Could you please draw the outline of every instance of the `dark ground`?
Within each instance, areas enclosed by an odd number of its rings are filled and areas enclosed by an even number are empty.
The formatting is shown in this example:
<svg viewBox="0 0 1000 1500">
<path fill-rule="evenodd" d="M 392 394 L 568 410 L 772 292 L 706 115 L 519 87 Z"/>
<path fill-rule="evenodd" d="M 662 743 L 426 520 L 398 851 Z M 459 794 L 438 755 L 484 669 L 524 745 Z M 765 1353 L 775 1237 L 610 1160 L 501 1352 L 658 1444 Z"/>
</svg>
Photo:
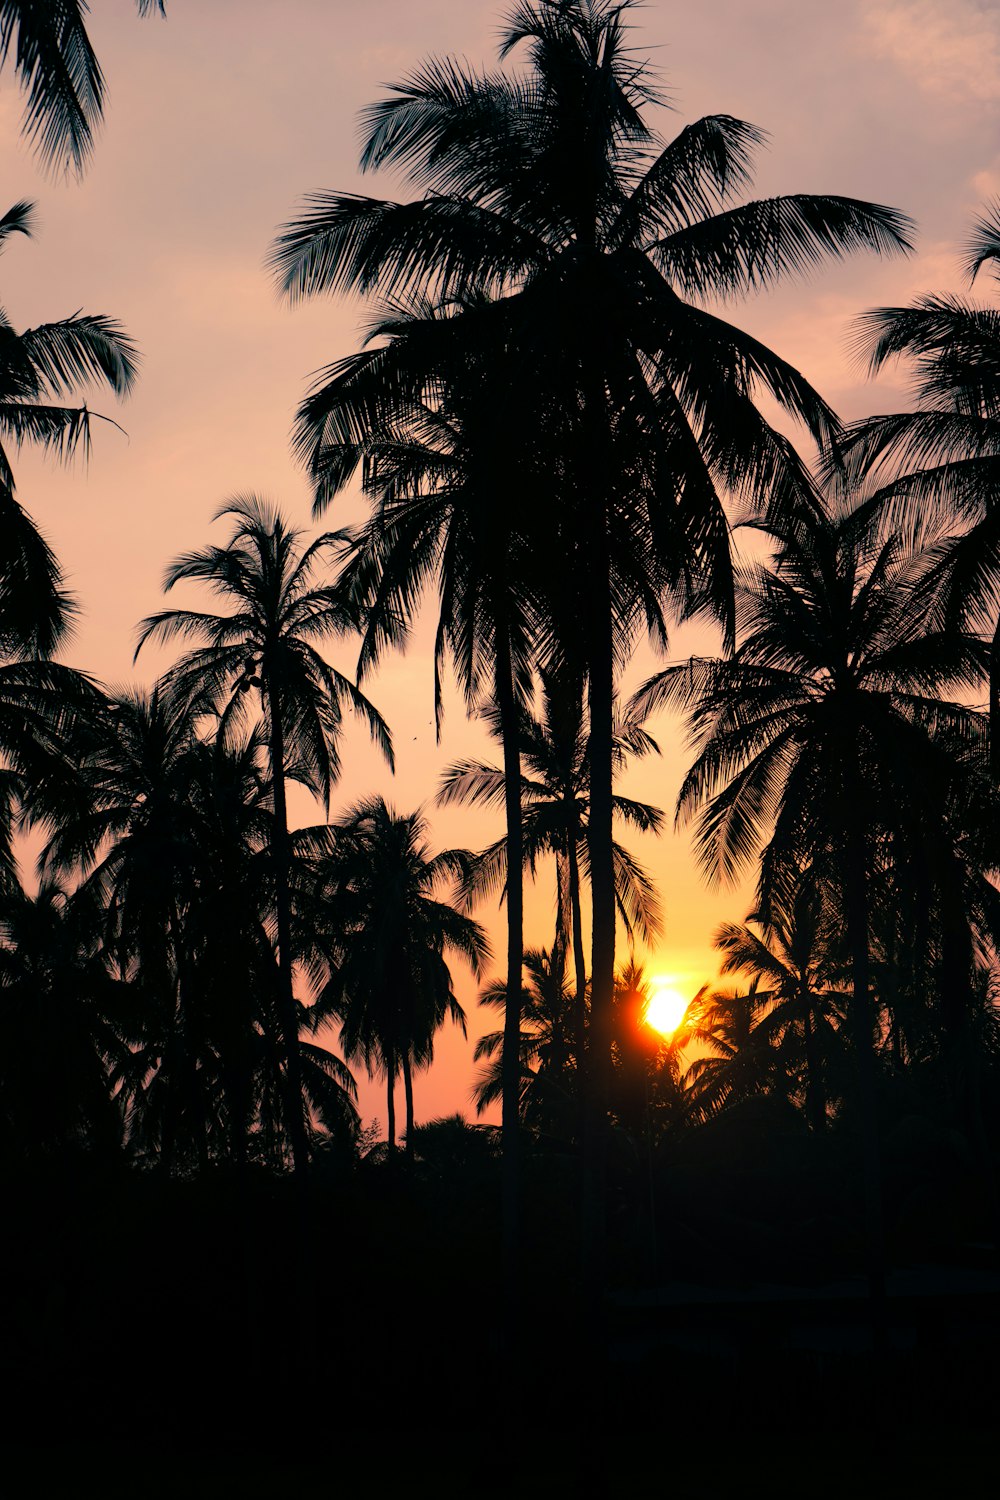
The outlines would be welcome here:
<svg viewBox="0 0 1000 1500">
<path fill-rule="evenodd" d="M 870 1488 L 885 1496 L 959 1495 L 995 1486 L 1000 1336 L 1000 1282 L 977 1175 L 921 1146 L 922 1170 L 894 1166 L 886 1181 L 891 1255 L 887 1348 L 873 1353 L 855 1173 L 846 1154 L 823 1163 L 782 1149 L 663 1161 L 652 1174 L 620 1165 L 613 1173 L 608 1293 L 601 1316 L 582 1316 L 573 1163 L 546 1157 L 531 1163 L 527 1194 L 524 1320 L 512 1362 L 501 1357 L 496 1163 L 423 1164 L 412 1177 L 380 1166 L 321 1175 L 304 1198 L 290 1181 L 221 1170 L 185 1183 L 79 1160 L 7 1173 L 0 1253 L 5 1495 L 304 1495 L 517 1496 L 684 1491 L 823 1496 Z"/>
</svg>

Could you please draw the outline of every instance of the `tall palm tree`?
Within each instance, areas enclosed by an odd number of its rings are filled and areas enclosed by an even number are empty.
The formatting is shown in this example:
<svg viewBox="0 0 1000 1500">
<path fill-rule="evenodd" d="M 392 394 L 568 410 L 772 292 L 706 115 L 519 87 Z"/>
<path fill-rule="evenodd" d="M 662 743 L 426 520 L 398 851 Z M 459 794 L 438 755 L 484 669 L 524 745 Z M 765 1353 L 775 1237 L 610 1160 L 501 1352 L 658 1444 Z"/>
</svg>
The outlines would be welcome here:
<svg viewBox="0 0 1000 1500">
<path fill-rule="evenodd" d="M 15 480 L 8 447 L 33 441 L 62 459 L 69 459 L 79 447 L 89 449 L 93 413 L 84 405 L 66 405 L 66 399 L 77 389 L 97 381 L 122 398 L 131 391 L 137 374 L 137 350 L 117 322 L 103 315 L 78 314 L 17 333 L 0 308 L 0 617 L 0 648 L 7 654 L 50 654 L 66 631 L 73 615 L 72 603 L 62 587 L 62 575 L 53 553 L 15 497 Z M 0 217 L 0 251 L 13 234 L 31 235 L 33 205 L 20 201 Z"/>
<path fill-rule="evenodd" d="M 290 849 L 285 780 L 297 780 L 328 806 L 331 789 L 340 769 L 338 741 L 345 705 L 359 715 L 391 765 L 390 735 L 380 715 L 352 682 L 326 662 L 315 644 L 350 630 L 353 620 L 329 586 L 315 586 L 312 574 L 333 539 L 323 535 L 307 546 L 274 509 L 255 496 L 231 499 L 216 515 L 236 518 L 229 544 L 182 555 L 166 571 L 166 590 L 183 580 L 202 582 L 230 608 L 219 614 L 187 609 L 161 611 L 141 623 L 136 655 L 148 640 L 194 639 L 204 643 L 187 652 L 165 676 L 164 686 L 187 710 L 217 713 L 220 733 L 226 735 L 245 720 L 248 693 L 257 694 L 264 727 L 273 810 L 271 850 L 275 900 L 288 1123 L 297 1173 L 306 1171 L 308 1149 L 298 1053 L 298 1015 L 293 989 L 294 956 L 290 891 Z"/>
<path fill-rule="evenodd" d="M 318 1024 L 330 1016 L 339 1022 L 343 1052 L 386 1080 L 389 1150 L 395 1151 L 395 1086 L 401 1074 L 405 1089 L 407 1155 L 412 1157 L 414 1129 L 412 1071 L 432 1061 L 434 1036 L 447 1018 L 465 1031 L 465 1015 L 454 993 L 446 953 L 463 957 L 478 978 L 490 948 L 480 926 L 434 891 L 444 881 L 461 880 L 467 873 L 470 855 L 455 849 L 432 855 L 426 845 L 427 824 L 420 814 L 398 815 L 379 797 L 362 802 L 332 827 L 332 851 L 318 862 L 321 908 L 325 914 L 320 943 L 328 957 L 328 976 L 313 1011 Z"/>
<path fill-rule="evenodd" d="M 519 1104 L 524 1120 L 535 1128 L 569 1137 L 574 1129 L 579 1076 L 576 1028 L 572 1021 L 574 998 L 567 983 L 565 946 L 557 940 L 550 952 L 530 948 L 523 957 L 527 980 L 521 995 L 519 1060 L 520 1070 Z M 476 1043 L 474 1059 L 483 1064 L 471 1094 L 479 1114 L 503 1099 L 504 1083 L 503 1060 L 507 1028 L 483 1034 Z M 479 1004 L 506 1014 L 507 994 L 505 983 L 498 979 L 480 991 Z"/>
<path fill-rule="evenodd" d="M 520 997 L 523 937 L 522 845 L 519 708 L 532 690 L 543 591 L 540 578 L 537 516 L 541 515 L 536 474 L 509 445 L 509 426 L 532 390 L 502 314 L 478 306 L 482 321 L 424 308 L 421 318 L 408 308 L 377 325 L 388 342 L 387 352 L 370 350 L 341 364 L 303 407 L 298 435 L 317 482 L 317 508 L 361 465 L 365 486 L 377 507 L 368 525 L 344 536 L 347 555 L 339 585 L 365 624 L 358 675 L 375 664 L 384 646 L 405 644 L 417 600 L 425 588 L 435 587 L 439 601 L 435 651 L 435 703 L 440 724 L 442 663 L 450 655 L 470 709 L 489 699 L 495 706 L 502 747 L 505 821 L 515 877 L 509 883 L 507 905 L 507 994 Z M 503 1188 L 506 1259 L 512 1265 L 517 1234 L 518 1126 L 517 997 L 506 1009 L 508 1086 L 503 1111 Z"/>
<path fill-rule="evenodd" d="M 729 1107 L 766 1093 L 786 1099 L 796 1094 L 799 1083 L 798 1057 L 790 1060 L 787 1049 L 781 1045 L 789 1027 L 769 1024 L 774 1007 L 772 995 L 763 989 L 759 975 L 744 985 L 733 987 L 705 986 L 692 1002 L 677 1040 L 679 1046 L 696 1052 L 683 1072 L 687 1118 L 705 1122 Z"/>
<path fill-rule="evenodd" d="M 519 741 L 524 770 L 521 780 L 524 863 L 533 876 L 539 859 L 554 854 L 557 868 L 556 900 L 557 912 L 556 944 L 565 955 L 572 951 L 575 971 L 576 1049 L 581 1058 L 585 1050 L 584 1018 L 587 983 L 582 918 L 581 877 L 589 874 L 588 816 L 589 810 L 589 773 L 582 683 L 571 684 L 568 674 L 541 670 L 541 716 L 523 707 L 519 716 Z M 659 932 L 659 904 L 650 876 L 617 840 L 613 848 L 617 908 L 629 935 L 637 928 L 646 941 Z M 500 806 L 506 793 L 503 770 L 475 761 L 461 761 L 446 769 L 437 798 L 442 805 L 462 800 L 486 806 Z M 640 757 L 659 749 L 636 714 L 625 711 L 616 716 L 614 744 L 616 771 L 623 770 L 630 756 Z M 507 841 L 504 837 L 485 850 L 475 863 L 471 886 L 474 892 L 494 891 L 508 882 Z M 635 830 L 659 832 L 663 817 L 658 808 L 615 794 L 614 816 Z M 483 716 L 496 738 L 501 736 L 497 713 L 488 709 Z"/>
<path fill-rule="evenodd" d="M 187 1118 L 204 1121 L 197 1097 L 199 1083 L 193 1009 L 188 1007 L 190 966 L 187 960 L 185 918 L 193 902 L 192 856 L 201 834 L 188 796 L 194 738 L 191 717 L 156 686 L 149 694 L 130 690 L 107 700 L 101 733 L 81 757 L 82 796 L 55 819 L 55 829 L 41 856 L 42 875 L 83 880 L 78 898 L 88 900 L 99 918 L 105 960 L 117 978 L 131 982 L 136 1010 L 135 1046 L 121 1061 L 117 1080 L 124 1102 L 133 1107 L 135 1122 L 148 1113 L 145 1096 L 151 1073 L 158 1125 L 146 1136 L 157 1141 L 162 1169 L 169 1174 Z"/>
<path fill-rule="evenodd" d="M 724 115 L 701 120 L 664 147 L 642 113 L 658 99 L 651 75 L 627 45 L 629 0 L 572 0 L 558 5 L 522 0 L 508 14 L 500 55 L 528 48 L 526 72 L 478 74 L 451 60 L 432 60 L 364 115 L 363 168 L 397 166 L 424 197 L 410 203 L 322 193 L 281 233 L 272 255 L 283 289 L 292 298 L 343 289 L 394 295 L 405 288 L 441 299 L 499 298 L 537 398 L 520 397 L 516 411 L 532 408 L 533 426 L 508 423 L 504 475 L 516 445 L 548 477 L 550 554 L 561 558 L 562 636 L 577 633 L 587 675 L 590 724 L 590 849 L 593 890 L 593 1011 L 597 1059 L 608 1052 L 616 934 L 612 843 L 613 705 L 615 670 L 643 623 L 662 635 L 661 602 L 689 594 L 731 622 L 728 528 L 719 489 L 775 504 L 801 486 L 801 469 L 789 444 L 763 420 L 752 398 L 763 387 L 823 441 L 834 431 L 834 415 L 796 371 L 737 329 L 696 304 L 705 295 L 736 295 L 855 248 L 905 249 L 908 220 L 891 210 L 845 198 L 795 196 L 730 206 L 748 180 L 751 156 L 762 132 Z M 322 469 L 324 438 L 337 423 L 338 392 L 324 404 L 321 386 L 302 410 Z M 327 494 L 339 476 L 327 470 Z"/>
<path fill-rule="evenodd" d="M 737 599 L 742 635 L 732 660 L 694 660 L 667 668 L 647 682 L 636 697 L 645 712 L 670 702 L 686 710 L 697 755 L 678 796 L 678 819 L 697 815 L 695 851 L 707 876 L 722 881 L 746 867 L 767 841 L 761 868 L 761 910 L 766 911 L 774 892 L 795 884 L 804 866 L 832 869 L 843 904 L 853 983 L 850 1011 L 862 1076 L 862 1097 L 867 1139 L 866 1177 L 873 1290 L 881 1286 L 880 1206 L 873 1005 L 870 990 L 871 891 L 875 868 L 889 862 L 900 877 L 922 845 L 938 846 L 950 798 L 966 773 L 951 753 L 951 736 L 965 742 L 970 762 L 988 753 L 987 720 L 960 700 L 984 678 L 988 651 L 976 637 L 942 628 L 923 585 L 940 560 L 940 550 L 912 552 L 899 536 L 880 542 L 870 509 L 832 495 L 827 512 L 817 507 L 777 533 L 774 560 L 746 569 Z"/>
<path fill-rule="evenodd" d="M 857 341 L 873 375 L 897 358 L 909 361 L 917 410 L 872 417 L 853 424 L 845 433 L 844 448 L 851 464 L 875 486 L 887 526 L 940 525 L 942 517 L 957 533 L 942 564 L 952 618 L 964 628 L 981 630 L 991 636 L 990 707 L 993 718 L 1000 722 L 1000 350 L 1000 307 L 972 303 L 967 297 L 928 294 L 906 307 L 886 307 L 867 312 L 858 322 Z M 995 203 L 976 221 L 966 247 L 965 271 L 970 284 L 985 267 L 1000 279 L 1000 203 Z M 993 737 L 994 777 L 1000 777 L 1000 736 Z"/>
<path fill-rule="evenodd" d="M 111 1073 L 127 1046 L 127 1010 L 121 990 L 104 964 L 94 926 L 84 906 L 55 883 L 45 881 L 33 898 L 19 888 L 4 890 L 0 900 L 0 1156 L 7 1159 L 52 1151 L 88 1149 L 112 1152 L 122 1149 L 123 1122 L 112 1096 Z"/>
<path fill-rule="evenodd" d="M 184 704 L 155 687 L 151 694 L 131 691 L 107 702 L 104 738 L 83 755 L 82 777 L 86 793 L 73 812 L 64 812 L 43 855 L 43 879 L 58 871 L 81 882 L 73 901 L 90 909 L 106 967 L 124 989 L 129 1044 L 115 1060 L 112 1084 L 127 1113 L 129 1146 L 135 1155 L 157 1160 L 166 1174 L 178 1163 L 201 1165 L 225 1155 L 241 1166 L 251 1157 L 280 1165 L 290 1145 L 288 1098 L 282 1082 L 279 989 L 268 927 L 274 923 L 274 886 L 269 855 L 274 814 L 259 734 L 201 739 Z M 353 1080 L 343 1064 L 312 1041 L 303 1007 L 297 1007 L 299 1069 L 306 1113 L 338 1136 L 357 1128 Z"/>
<path fill-rule="evenodd" d="M 81 172 L 93 149 L 95 131 L 102 119 L 105 90 L 104 77 L 86 30 L 87 0 L 0 0 L 0 67 L 12 53 L 15 71 L 28 97 L 22 129 L 45 165 L 54 168 L 63 164 Z M 134 0 L 140 16 L 165 13 L 165 0 Z"/>
<path fill-rule="evenodd" d="M 765 1011 L 768 1041 L 779 1047 L 783 1041 L 792 1041 L 794 1051 L 801 1049 L 804 1065 L 806 1114 L 813 1132 L 822 1132 L 826 1124 L 828 1092 L 824 1081 L 824 1057 L 834 1050 L 842 1018 L 842 996 L 835 983 L 835 971 L 842 958 L 824 884 L 815 870 L 803 870 L 797 885 L 788 893 L 771 901 L 766 915 L 752 913 L 744 923 L 723 922 L 715 935 L 715 945 L 723 952 L 722 973 L 744 975 L 753 980 L 755 1005 Z"/>
</svg>

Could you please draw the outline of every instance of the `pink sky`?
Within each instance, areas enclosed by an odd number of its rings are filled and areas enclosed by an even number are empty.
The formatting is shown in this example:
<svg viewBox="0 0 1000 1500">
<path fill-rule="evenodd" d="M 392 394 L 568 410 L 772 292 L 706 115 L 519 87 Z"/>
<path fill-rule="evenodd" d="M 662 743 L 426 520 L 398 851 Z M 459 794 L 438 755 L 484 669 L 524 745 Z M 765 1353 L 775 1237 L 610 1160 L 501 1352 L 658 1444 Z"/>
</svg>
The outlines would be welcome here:
<svg viewBox="0 0 1000 1500">
<path fill-rule="evenodd" d="M 90 468 L 67 470 L 26 451 L 16 465 L 20 497 L 52 541 L 86 612 L 68 658 L 109 684 L 130 680 L 134 625 L 161 602 L 161 572 L 173 554 L 208 541 L 210 515 L 228 495 L 252 489 L 275 498 L 298 525 L 311 530 L 309 486 L 291 461 L 287 434 L 310 372 L 356 348 L 363 307 L 343 299 L 282 306 L 262 266 L 269 240 L 306 191 L 327 188 L 393 194 L 396 184 L 356 173 L 356 111 L 430 53 L 457 53 L 476 63 L 492 62 L 501 4 L 453 0 L 168 0 L 169 20 L 139 23 L 129 0 L 93 0 L 91 34 L 108 79 L 109 109 L 93 162 L 83 181 L 46 179 L 18 135 L 21 100 L 9 71 L 0 82 L 0 144 L 5 206 L 23 197 L 39 205 L 36 239 L 11 243 L 3 262 L 4 305 L 17 328 L 82 310 L 116 315 L 143 349 L 143 370 L 137 393 L 120 411 L 103 395 L 94 401 L 128 431 L 98 430 Z M 657 123 L 665 135 L 707 112 L 729 112 L 769 129 L 773 141 L 757 175 L 757 192 L 832 191 L 893 204 L 919 220 L 919 254 L 907 262 L 859 258 L 731 310 L 730 315 L 798 366 L 846 418 L 898 407 L 906 397 L 890 375 L 869 387 L 846 355 L 848 321 L 866 306 L 905 302 L 920 291 L 958 289 L 956 250 L 974 213 L 1000 189 L 1000 5 L 994 0 L 703 0 L 698 8 L 649 2 L 635 14 L 635 44 L 661 71 L 675 109 Z M 394 729 L 399 765 L 394 780 L 381 768 L 362 734 L 349 734 L 335 810 L 376 789 L 405 811 L 432 798 L 441 768 L 457 757 L 490 749 L 452 699 L 440 748 L 433 743 L 430 646 L 425 626 L 405 657 L 391 658 L 366 687 Z M 635 844 L 662 890 L 667 927 L 649 966 L 691 992 L 716 971 L 710 936 L 719 919 L 746 914 L 747 892 L 705 892 L 683 836 Z M 472 1044 L 444 1032 L 433 1071 L 417 1084 L 417 1118 L 468 1108 Z M 651 724 L 666 753 L 631 773 L 624 789 L 671 811 L 684 762 L 677 723 L 665 717 Z M 485 843 L 500 827 L 466 811 L 432 812 L 436 845 Z M 552 881 L 544 876 L 529 906 L 528 941 L 551 941 Z M 381 1088 L 360 1078 L 362 1115 L 386 1120 Z M 474 984 L 463 974 L 458 983 L 473 1037 L 488 1024 L 476 1011 Z M 485 908 L 478 913 L 502 953 L 502 919 Z M 646 652 L 636 661 L 629 686 L 653 669 Z M 336 663 L 351 671 L 353 654 L 345 647 Z M 684 654 L 690 637 L 678 636 L 672 654 Z M 330 524 L 356 510 L 349 499 Z M 158 663 L 139 662 L 146 681 Z"/>
</svg>

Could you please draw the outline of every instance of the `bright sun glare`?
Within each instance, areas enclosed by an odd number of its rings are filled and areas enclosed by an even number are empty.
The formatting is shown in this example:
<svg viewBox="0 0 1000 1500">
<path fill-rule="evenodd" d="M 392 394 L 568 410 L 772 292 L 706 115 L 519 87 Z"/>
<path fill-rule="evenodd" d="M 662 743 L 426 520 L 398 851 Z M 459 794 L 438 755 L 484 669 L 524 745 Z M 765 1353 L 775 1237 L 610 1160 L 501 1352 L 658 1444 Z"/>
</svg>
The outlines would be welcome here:
<svg viewBox="0 0 1000 1500">
<path fill-rule="evenodd" d="M 657 983 L 652 991 L 644 1016 L 646 1023 L 665 1036 L 671 1035 L 679 1026 L 690 1002 L 674 988 Z"/>
</svg>

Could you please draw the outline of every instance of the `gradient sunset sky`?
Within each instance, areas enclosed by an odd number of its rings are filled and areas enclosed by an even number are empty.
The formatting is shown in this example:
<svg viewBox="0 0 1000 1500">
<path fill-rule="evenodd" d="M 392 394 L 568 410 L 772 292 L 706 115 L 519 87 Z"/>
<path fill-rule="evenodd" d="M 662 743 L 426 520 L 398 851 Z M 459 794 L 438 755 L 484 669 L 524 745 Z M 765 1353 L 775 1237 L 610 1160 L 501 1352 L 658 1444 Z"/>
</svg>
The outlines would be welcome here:
<svg viewBox="0 0 1000 1500">
<path fill-rule="evenodd" d="M 24 197 L 38 204 L 36 237 L 11 242 L 3 261 L 3 304 L 18 329 L 83 309 L 119 317 L 142 348 L 143 370 L 136 394 L 119 410 L 102 394 L 93 403 L 127 430 L 98 427 L 90 467 L 65 470 L 27 450 L 16 463 L 19 497 L 51 540 L 85 611 L 67 659 L 108 683 L 150 679 L 166 658 L 131 661 L 136 621 L 160 606 L 163 567 L 177 552 L 225 537 L 225 522 L 211 531 L 210 516 L 227 495 L 253 490 L 275 498 L 293 521 L 312 533 L 309 486 L 289 456 L 290 423 L 311 371 L 356 349 L 365 308 L 345 298 L 282 306 L 262 263 L 274 232 L 310 190 L 336 189 L 394 195 L 394 181 L 357 174 L 357 111 L 429 54 L 454 53 L 476 64 L 494 62 L 501 0 L 169 0 L 167 21 L 138 21 L 131 0 L 92 0 L 91 35 L 108 81 L 107 121 L 85 179 L 45 177 L 19 135 L 22 101 L 10 70 L 0 79 L 0 141 L 5 207 Z M 907 405 L 904 379 L 894 371 L 870 386 L 848 354 L 849 321 L 866 308 L 960 287 L 957 250 L 974 214 L 1000 191 L 1000 2 L 991 0 L 705 0 L 694 8 L 651 0 L 634 14 L 634 43 L 658 71 L 674 107 L 655 122 L 666 137 L 704 113 L 729 112 L 766 128 L 773 138 L 756 175 L 756 192 L 836 192 L 898 206 L 919 222 L 918 254 L 908 261 L 855 258 L 727 312 L 802 370 L 846 419 Z M 377 789 L 404 812 L 432 799 L 441 769 L 459 756 L 494 752 L 452 695 L 440 747 L 434 744 L 429 612 L 405 657 L 392 657 L 366 688 L 393 728 L 399 765 L 394 779 L 380 766 L 363 733 L 349 733 L 334 811 Z M 749 893 L 705 891 L 683 835 L 633 843 L 660 885 L 667 925 L 649 966 L 689 994 L 717 971 L 710 936 L 720 918 L 745 916 Z M 417 1082 L 417 1119 L 469 1108 L 472 1037 L 496 1022 L 475 1008 L 475 985 L 461 973 L 458 986 L 470 1022 L 470 1042 L 443 1032 L 433 1073 Z M 631 772 L 623 789 L 671 811 L 685 760 L 678 723 L 663 716 L 650 724 L 665 753 Z M 499 823 L 466 810 L 432 811 L 435 846 L 481 844 L 500 834 Z M 527 941 L 549 944 L 554 919 L 553 876 L 545 870 L 528 906 Z M 360 1078 L 362 1116 L 386 1118 L 381 1089 Z M 715 649 L 707 634 L 677 633 L 670 655 Z M 360 512 L 349 496 L 322 524 L 337 526 Z M 655 660 L 645 651 L 635 661 L 627 687 L 649 675 Z M 502 957 L 502 918 L 480 909 Z M 333 653 L 339 667 L 353 671 L 354 653 L 349 644 Z M 301 804 L 302 822 L 320 816 Z"/>
</svg>

